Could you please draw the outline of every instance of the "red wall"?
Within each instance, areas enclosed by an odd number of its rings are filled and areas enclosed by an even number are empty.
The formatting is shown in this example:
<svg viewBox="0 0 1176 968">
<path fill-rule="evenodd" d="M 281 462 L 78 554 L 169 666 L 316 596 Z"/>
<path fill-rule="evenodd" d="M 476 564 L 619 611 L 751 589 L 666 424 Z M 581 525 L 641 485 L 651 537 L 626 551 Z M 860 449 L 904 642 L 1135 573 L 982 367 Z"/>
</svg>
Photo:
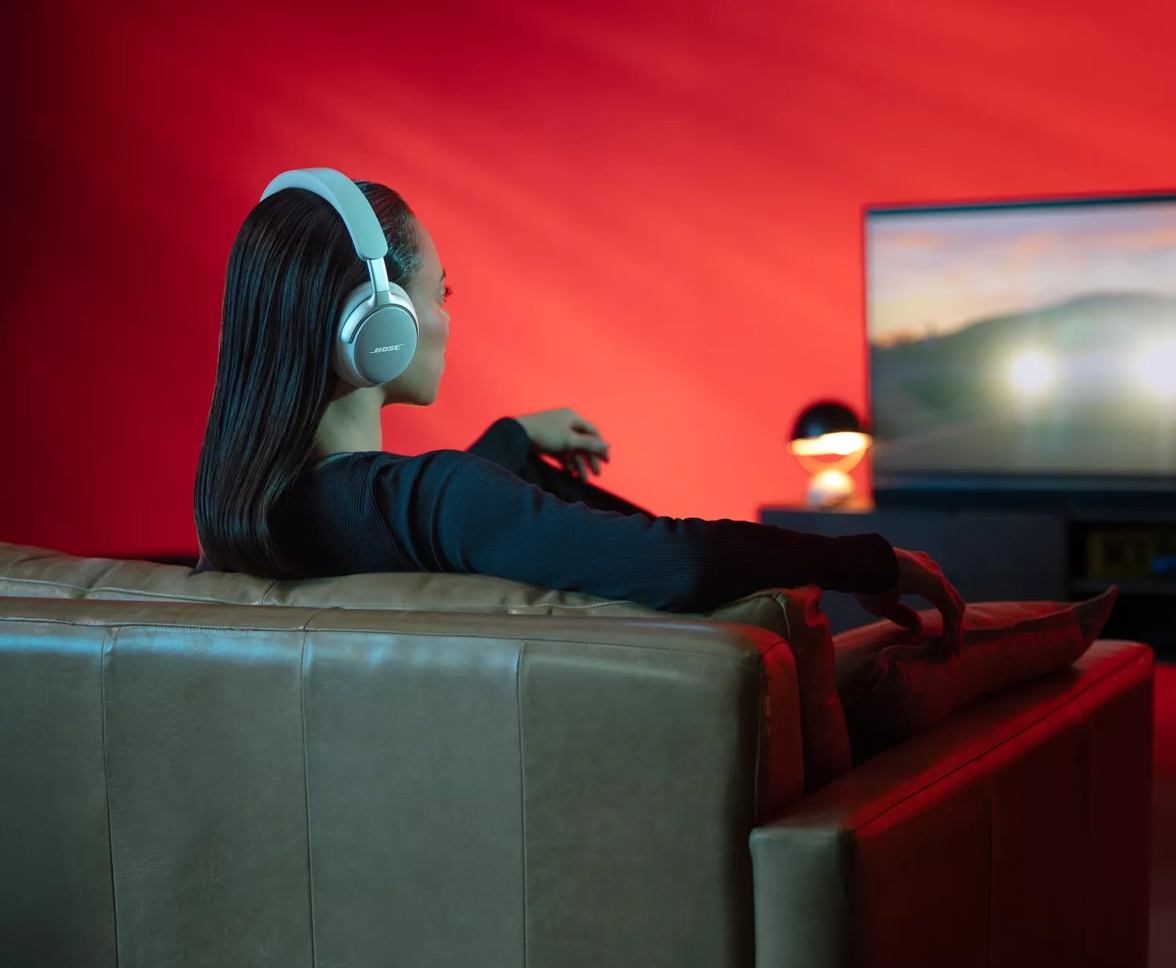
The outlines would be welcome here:
<svg viewBox="0 0 1176 968">
<path fill-rule="evenodd" d="M 784 451 L 783 438 L 798 411 L 819 395 L 865 405 L 859 214 L 865 202 L 1171 187 L 1176 155 L 1171 41 L 1176 5 L 1094 0 L 904 0 L 770 0 L 563 4 L 542 0 L 289 3 L 266 15 L 250 4 L 79 3 L 55 0 L 15 15 L 4 58 L 17 113 L 6 141 L 6 311 L 0 323 L 1 539 L 85 554 L 143 554 L 194 549 L 190 490 L 214 377 L 224 264 L 234 232 L 268 180 L 284 168 L 323 165 L 397 187 L 431 229 L 455 289 L 451 349 L 440 401 L 433 408 L 385 410 L 385 448 L 405 453 L 467 444 L 496 416 L 569 404 L 600 425 L 614 452 L 601 484 L 666 514 L 753 518 L 759 504 L 800 499 L 805 476 Z"/>
</svg>

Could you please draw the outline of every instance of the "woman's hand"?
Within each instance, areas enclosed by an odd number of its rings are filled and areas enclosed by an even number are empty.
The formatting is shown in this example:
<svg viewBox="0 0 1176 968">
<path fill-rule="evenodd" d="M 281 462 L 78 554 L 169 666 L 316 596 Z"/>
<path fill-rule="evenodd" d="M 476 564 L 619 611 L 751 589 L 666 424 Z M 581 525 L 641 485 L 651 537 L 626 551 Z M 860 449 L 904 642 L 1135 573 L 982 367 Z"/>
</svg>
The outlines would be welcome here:
<svg viewBox="0 0 1176 968">
<path fill-rule="evenodd" d="M 600 461 L 609 462 L 609 446 L 601 437 L 597 428 L 570 408 L 560 408 L 521 416 L 514 418 L 521 424 L 535 448 L 541 453 L 556 458 L 570 474 L 586 480 L 589 466 L 594 474 L 600 474 Z"/>
<path fill-rule="evenodd" d="M 899 575 L 896 584 L 886 592 L 878 594 L 856 593 L 855 598 L 868 611 L 880 617 L 889 619 L 897 624 L 914 632 L 922 631 L 918 612 L 899 600 L 900 595 L 917 595 L 931 602 L 943 615 L 943 631 L 937 645 L 942 655 L 958 656 L 962 643 L 962 627 L 965 604 L 961 596 L 945 577 L 938 564 L 923 552 L 912 552 L 895 548 Z"/>
</svg>

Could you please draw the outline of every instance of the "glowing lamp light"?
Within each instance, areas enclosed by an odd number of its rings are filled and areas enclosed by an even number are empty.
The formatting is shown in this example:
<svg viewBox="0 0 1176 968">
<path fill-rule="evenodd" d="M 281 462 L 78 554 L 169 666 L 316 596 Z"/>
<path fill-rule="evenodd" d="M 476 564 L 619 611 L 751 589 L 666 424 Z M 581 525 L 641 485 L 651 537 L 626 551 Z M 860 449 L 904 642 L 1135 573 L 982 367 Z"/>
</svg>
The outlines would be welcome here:
<svg viewBox="0 0 1176 968">
<path fill-rule="evenodd" d="M 813 508 L 831 508 L 848 502 L 855 494 L 854 483 L 848 472 L 859 463 L 871 443 L 871 437 L 865 432 L 852 410 L 845 405 L 832 401 L 821 401 L 810 406 L 797 417 L 788 448 L 801 465 L 812 474 L 806 495 L 806 503 Z"/>
<path fill-rule="evenodd" d="M 1165 400 L 1176 400 L 1176 339 L 1166 339 L 1147 345 L 1138 352 L 1135 362 L 1135 371 L 1141 385 L 1148 392 Z"/>
<path fill-rule="evenodd" d="M 871 443 L 869 435 L 856 431 L 837 431 L 823 434 L 817 437 L 797 439 L 790 442 L 790 451 L 797 456 L 832 457 L 832 456 L 843 457 L 862 453 Z"/>
<path fill-rule="evenodd" d="M 1053 360 L 1046 354 L 1034 348 L 1022 352 L 1010 361 L 1007 372 L 1010 382 L 1019 395 L 1028 399 L 1034 399 L 1040 397 L 1052 387 L 1055 379 L 1055 366 Z"/>
</svg>

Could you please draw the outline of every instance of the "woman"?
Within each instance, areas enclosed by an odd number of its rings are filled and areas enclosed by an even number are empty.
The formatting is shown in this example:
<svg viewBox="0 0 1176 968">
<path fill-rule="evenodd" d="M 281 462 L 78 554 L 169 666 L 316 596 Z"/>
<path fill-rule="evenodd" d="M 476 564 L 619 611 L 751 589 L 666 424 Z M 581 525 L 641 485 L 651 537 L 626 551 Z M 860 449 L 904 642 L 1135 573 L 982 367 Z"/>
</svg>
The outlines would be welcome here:
<svg viewBox="0 0 1176 968">
<path fill-rule="evenodd" d="M 383 260 L 389 281 L 402 287 L 417 315 L 417 344 L 407 368 L 388 383 L 359 387 L 334 357 L 335 331 L 347 294 L 364 285 L 368 274 L 351 232 L 330 200 L 303 188 L 284 188 L 264 197 L 248 215 L 233 245 L 228 263 L 216 384 L 195 482 L 195 514 L 204 567 L 271 577 L 297 578 L 375 571 L 473 572 L 641 603 L 662 610 L 701 612 L 762 588 L 808 584 L 854 593 L 868 611 L 917 629 L 917 613 L 899 601 L 900 594 L 922 595 L 944 613 L 944 648 L 957 651 L 964 603 L 926 555 L 894 549 L 878 534 L 830 538 L 746 522 L 657 517 L 586 482 L 610 452 L 596 428 L 568 409 L 501 419 L 468 451 L 441 450 L 410 457 L 384 452 L 379 412 L 388 404 L 430 405 L 437 396 L 449 334 L 448 285 L 433 239 L 397 193 L 381 185 L 356 181 L 389 245 Z M 559 458 L 563 472 L 536 457 L 538 452 Z"/>
</svg>

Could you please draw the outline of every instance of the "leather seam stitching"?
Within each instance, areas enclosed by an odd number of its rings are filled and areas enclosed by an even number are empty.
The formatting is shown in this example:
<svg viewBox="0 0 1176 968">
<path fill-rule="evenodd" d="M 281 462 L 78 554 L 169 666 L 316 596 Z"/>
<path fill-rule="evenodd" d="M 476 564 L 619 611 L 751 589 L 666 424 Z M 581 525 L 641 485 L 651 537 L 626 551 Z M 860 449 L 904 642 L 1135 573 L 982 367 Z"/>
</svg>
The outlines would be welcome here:
<svg viewBox="0 0 1176 968">
<path fill-rule="evenodd" d="M 273 581 L 257 599 L 245 602 L 228 599 L 202 598 L 198 595 L 185 595 L 174 592 L 160 592 L 139 588 L 124 588 L 114 585 L 73 585 L 69 582 L 14 578 L 10 575 L 0 575 L 0 583 L 8 581 L 30 585 L 51 586 L 55 588 L 68 588 L 81 593 L 84 598 L 99 592 L 109 592 L 131 596 L 135 599 L 159 599 L 166 601 L 207 603 L 211 605 L 266 605 L 278 608 L 306 608 L 310 606 L 289 605 L 268 599 L 279 581 Z M 586 605 L 544 605 L 540 602 L 535 605 L 448 605 L 439 612 L 484 612 L 494 615 L 493 608 L 503 608 L 513 610 L 534 609 L 556 609 L 555 616 L 561 612 L 586 612 L 595 608 L 607 608 L 617 605 L 630 605 L 641 608 L 641 603 L 626 599 L 612 599 L 602 602 L 591 602 Z M 352 605 L 335 605 L 328 608 L 376 608 L 384 612 L 420 612 L 420 606 L 410 605 L 398 606 L 382 602 L 380 606 Z M 642 619 L 646 617 L 661 617 L 652 615 L 618 615 L 619 619 Z"/>
<path fill-rule="evenodd" d="M 267 601 L 268 597 L 278 583 L 279 579 L 275 579 L 266 587 L 257 601 L 257 604 L 273 604 Z"/>
<path fill-rule="evenodd" d="M 60 581 L 0 575 L 0 583 L 7 582 L 31 584 L 71 589 L 81 592 L 86 596 L 99 592 L 113 592 L 141 598 L 229 605 L 249 604 L 282 607 L 310 607 L 303 605 L 289 605 L 268 600 L 281 579 L 272 581 L 259 597 L 249 602 L 243 602 L 212 597 L 189 596 L 178 593 L 163 592 L 114 586 L 82 586 Z M 615 606 L 647 607 L 633 600 L 607 600 L 599 602 L 580 604 L 546 603 L 499 605 L 448 605 L 437 611 L 499 614 L 498 609 L 506 609 L 505 615 L 524 610 L 550 610 L 552 615 L 561 612 L 587 611 Z M 429 610 L 414 604 L 381 604 L 377 605 L 337 605 L 328 607 L 367 609 L 395 612 Z M 715 619 L 703 613 L 673 613 L 685 617 L 692 617 L 706 621 L 728 621 L 725 619 Z M 657 614 L 646 616 L 616 616 L 620 618 L 661 618 Z M 786 614 L 786 609 L 779 596 L 767 596 L 773 598 Z"/>
<path fill-rule="evenodd" d="M 523 920 L 522 929 L 523 968 L 526 968 L 528 960 L 528 939 L 529 919 L 527 883 L 527 838 L 526 815 L 525 773 L 521 679 L 523 661 L 527 643 L 524 639 L 520 644 L 516 659 L 516 708 L 518 735 L 520 790 L 521 859 L 522 865 Z"/>
<path fill-rule="evenodd" d="M 434 608 L 423 608 L 418 604 L 409 603 L 402 605 L 391 604 L 369 605 L 334 605 L 328 607 L 362 610 L 375 610 L 392 612 L 419 611 L 484 613 L 492 615 L 501 614 L 510 614 L 515 610 L 536 610 L 583 611 L 621 605 L 630 605 L 641 607 L 639 603 L 626 600 L 612 600 L 603 602 L 581 605 L 546 604 L 484 605 L 446 605 Z M 660 618 L 660 615 L 618 615 L 617 618 L 631 619 Z M 308 607 L 306 606 L 262 601 L 258 604 L 266 604 L 278 607 Z M 210 601 L 223 604 L 237 604 L 231 601 L 212 599 Z"/>
<path fill-rule="evenodd" d="M 124 588 L 112 586 L 97 586 L 85 589 L 86 597 L 101 592 L 111 592 L 133 596 L 130 601 L 141 599 L 228 605 L 260 605 L 265 604 L 263 600 L 259 599 L 249 602 L 242 602 L 229 600 L 176 594 Z"/>
<path fill-rule="evenodd" d="M 0 582 L 8 582 L 50 586 L 73 589 L 78 591 L 85 592 L 89 590 L 88 586 L 80 586 L 69 583 L 43 579 L 36 579 L 15 577 L 7 576 L 0 576 Z"/>
<path fill-rule="evenodd" d="M 678 646 L 671 647 L 609 642 L 592 639 L 575 639 L 526 636 L 529 641 L 546 644 L 589 645 L 598 648 L 663 652 L 727 662 L 732 662 L 731 656 L 714 654 L 701 651 L 689 651 Z M 406 629 L 364 629 L 317 626 L 314 631 L 358 634 L 403 635 L 461 640 L 472 639 L 484 639 L 508 641 L 518 641 L 522 637 L 509 634 L 482 634 L 474 632 L 441 632 Z M 144 623 L 122 622 L 116 624 L 121 629 L 137 628 L 171 630 L 267 632 L 298 632 L 306 626 L 189 625 L 176 623 L 142 622 Z M 65 625 L 77 627 L 96 628 L 102 627 L 102 622 L 83 622 L 44 617 L 2 615 L 0 623 L 14 622 Z M 322 608 L 315 615 L 327 610 Z M 313 621 L 313 615 L 305 624 Z"/>
<path fill-rule="evenodd" d="M 757 681 L 757 720 L 756 741 L 752 812 L 752 828 L 765 819 L 761 813 L 769 792 L 770 784 L 773 778 L 772 765 L 768 760 L 771 749 L 771 724 L 768 711 L 770 678 L 761 658 Z"/>
<path fill-rule="evenodd" d="M 308 747 L 306 725 L 306 707 L 305 676 L 307 656 L 308 625 L 315 616 L 311 616 L 303 626 L 299 673 L 300 722 L 301 728 L 304 777 L 308 882 L 312 966 L 317 966 L 317 948 L 314 883 L 313 878 L 313 858 L 311 830 L 309 780 Z"/>
<path fill-rule="evenodd" d="M 110 862 L 110 869 L 116 966 L 121 964 L 118 923 L 118 908 L 114 856 L 114 832 L 111 814 L 111 803 L 108 758 L 106 698 L 105 690 L 107 645 L 113 650 L 112 631 L 117 639 L 117 627 L 108 627 L 104 633 L 99 655 L 100 700 L 103 776 L 108 838 L 108 854 Z"/>
<path fill-rule="evenodd" d="M 72 589 L 87 594 L 98 592 L 115 592 L 147 598 L 157 598 L 179 601 L 206 602 L 217 604 L 245 604 L 229 600 L 112 586 L 83 586 L 61 581 L 0 575 L 0 582 L 23 583 Z M 644 607 L 638 602 L 631 600 L 608 600 L 599 602 L 581 604 L 543 603 L 499 606 L 487 605 L 461 605 L 447 606 L 445 610 L 462 611 L 491 611 L 499 607 L 522 610 L 555 609 L 563 611 L 584 611 L 620 605 L 625 606 Z M 281 580 L 274 580 L 265 589 L 260 596 L 248 604 L 264 604 L 282 607 L 306 607 L 302 606 L 287 606 L 267 600 Z M 399 606 L 383 604 L 378 607 L 382 610 L 393 611 L 420 610 L 419 606 L 411 605 Z M 332 606 L 339 607 L 366 608 L 370 606 Z"/>
</svg>

